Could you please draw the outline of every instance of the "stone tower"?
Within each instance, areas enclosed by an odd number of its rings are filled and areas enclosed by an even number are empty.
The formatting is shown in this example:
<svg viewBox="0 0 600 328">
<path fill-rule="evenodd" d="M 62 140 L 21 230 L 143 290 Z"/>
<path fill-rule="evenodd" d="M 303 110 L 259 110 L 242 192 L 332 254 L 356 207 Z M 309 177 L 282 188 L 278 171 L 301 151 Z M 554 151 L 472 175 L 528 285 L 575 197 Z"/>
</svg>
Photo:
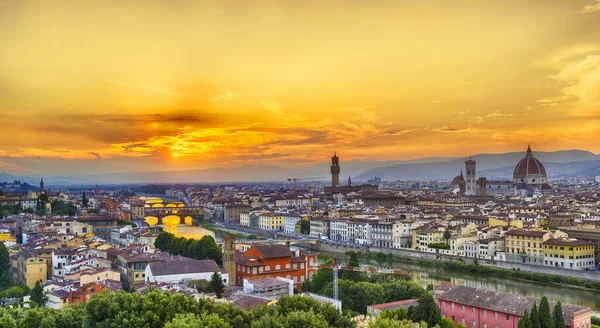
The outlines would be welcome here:
<svg viewBox="0 0 600 328">
<path fill-rule="evenodd" d="M 44 193 L 45 191 L 44 183 L 43 181 L 43 177 L 40 182 L 40 193 Z"/>
<path fill-rule="evenodd" d="M 332 163 L 330 168 L 332 179 L 332 188 L 338 187 L 340 185 L 339 182 L 339 175 L 340 171 L 339 158 L 337 157 L 335 153 L 334 152 L 334 156 L 332 158 Z"/>
<path fill-rule="evenodd" d="M 472 160 L 470 156 L 469 160 L 465 161 L 466 170 L 466 174 L 465 178 L 466 182 L 465 194 L 468 195 L 475 195 L 476 193 L 476 161 Z"/>
<path fill-rule="evenodd" d="M 224 246 L 223 263 L 225 268 L 228 272 L 228 284 L 231 286 L 235 286 L 237 277 L 236 272 L 236 237 L 233 235 L 228 235 L 224 237 Z"/>
</svg>

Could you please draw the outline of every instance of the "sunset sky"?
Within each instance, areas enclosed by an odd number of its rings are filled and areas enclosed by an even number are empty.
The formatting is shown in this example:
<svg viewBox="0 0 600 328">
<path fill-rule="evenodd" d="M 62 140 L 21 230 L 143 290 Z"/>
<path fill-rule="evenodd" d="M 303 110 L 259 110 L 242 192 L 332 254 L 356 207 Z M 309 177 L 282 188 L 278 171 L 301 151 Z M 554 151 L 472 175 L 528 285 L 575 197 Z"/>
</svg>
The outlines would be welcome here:
<svg viewBox="0 0 600 328">
<path fill-rule="evenodd" d="M 302 166 L 328 161 L 334 150 L 345 160 L 367 158 L 380 160 L 524 151 L 530 143 L 535 152 L 578 148 L 600 153 L 600 0 L 540 1 L 308 1 L 223 1 L 1 1 L 0 9 L 0 171 L 21 175 L 148 171 L 264 164 Z"/>
</svg>

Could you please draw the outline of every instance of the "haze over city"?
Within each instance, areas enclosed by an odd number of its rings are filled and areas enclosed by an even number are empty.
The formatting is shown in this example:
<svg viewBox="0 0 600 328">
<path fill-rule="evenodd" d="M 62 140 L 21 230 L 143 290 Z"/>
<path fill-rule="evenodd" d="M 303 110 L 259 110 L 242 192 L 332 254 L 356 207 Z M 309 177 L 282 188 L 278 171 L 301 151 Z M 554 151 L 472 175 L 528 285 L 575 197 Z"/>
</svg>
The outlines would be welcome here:
<svg viewBox="0 0 600 328">
<path fill-rule="evenodd" d="M 600 2 L 590 0 L 574 1 L 440 1 L 423 3 L 415 1 L 261 1 L 251 4 L 243 2 L 147 2 L 143 1 L 59 2 L 7 1 L 0 3 L 0 171 L 19 175 L 151 171 L 265 164 L 296 167 L 325 163 L 335 150 L 346 159 L 404 160 L 425 157 L 461 157 L 479 153 L 524 152 L 529 143 L 538 151 L 578 149 L 600 153 Z"/>
</svg>

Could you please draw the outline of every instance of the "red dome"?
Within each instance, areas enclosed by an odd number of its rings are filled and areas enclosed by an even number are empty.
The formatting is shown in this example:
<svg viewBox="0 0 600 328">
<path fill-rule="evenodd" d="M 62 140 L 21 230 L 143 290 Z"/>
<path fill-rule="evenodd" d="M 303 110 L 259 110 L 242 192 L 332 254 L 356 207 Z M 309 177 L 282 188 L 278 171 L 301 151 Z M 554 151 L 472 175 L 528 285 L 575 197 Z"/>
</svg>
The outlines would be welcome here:
<svg viewBox="0 0 600 328">
<path fill-rule="evenodd" d="M 461 169 L 461 174 L 458 176 L 457 176 L 452 180 L 451 185 L 456 185 L 465 184 L 466 182 L 463 175 L 462 171 Z"/>
<path fill-rule="evenodd" d="M 537 159 L 533 156 L 530 147 L 528 147 L 526 155 L 516 166 L 514 170 L 513 177 L 515 179 L 525 179 L 529 175 L 538 175 L 546 177 L 546 172 L 544 167 L 542 163 Z"/>
</svg>

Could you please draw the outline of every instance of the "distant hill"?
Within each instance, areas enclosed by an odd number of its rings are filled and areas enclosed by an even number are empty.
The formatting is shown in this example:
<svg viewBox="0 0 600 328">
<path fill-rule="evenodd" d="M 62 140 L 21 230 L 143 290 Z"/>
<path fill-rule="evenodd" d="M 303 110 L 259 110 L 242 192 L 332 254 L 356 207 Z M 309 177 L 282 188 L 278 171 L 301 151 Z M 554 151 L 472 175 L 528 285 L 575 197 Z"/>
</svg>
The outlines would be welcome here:
<svg viewBox="0 0 600 328">
<path fill-rule="evenodd" d="M 1 174 L 3 175 L 0 175 L 0 189 L 4 192 L 18 192 L 37 191 L 39 188 L 29 184 L 23 180 L 16 178 L 18 179 L 6 180 L 8 181 L 3 181 L 2 177 L 5 174 Z"/>
<path fill-rule="evenodd" d="M 326 181 L 330 179 L 329 162 L 302 168 L 292 168 L 264 165 L 252 165 L 230 168 L 223 167 L 202 169 L 175 171 L 129 172 L 118 173 L 64 176 L 43 176 L 47 186 L 60 185 L 77 185 L 151 183 L 204 183 L 262 181 L 282 181 L 294 177 Z M 403 180 L 450 180 L 464 169 L 464 161 L 468 158 L 448 158 L 438 157 L 399 161 L 380 161 L 368 159 L 344 161 L 343 155 L 340 159 L 341 168 L 340 181 L 345 182 L 350 175 L 354 181 L 365 181 L 376 176 L 388 181 Z M 551 152 L 534 152 L 534 156 L 544 163 L 550 177 L 577 176 L 596 176 L 600 167 L 600 157 L 588 151 L 574 150 Z M 471 157 L 477 161 L 478 176 L 486 176 L 490 178 L 511 177 L 515 165 L 524 156 L 526 152 L 514 152 L 503 154 L 479 154 Z M 8 174 L 0 174 L 0 181 L 23 180 L 36 186 L 39 182 L 40 176 L 19 177 Z"/>
<path fill-rule="evenodd" d="M 357 176 L 355 180 L 366 180 L 375 176 L 387 181 L 404 180 L 450 180 L 464 169 L 464 162 L 469 157 L 465 157 L 445 162 L 414 164 L 399 164 L 371 169 Z M 600 165 L 600 157 L 588 151 L 574 150 L 551 152 L 533 152 L 534 156 L 544 164 L 550 176 L 572 176 L 576 175 L 589 176 Z M 525 156 L 525 152 L 514 152 L 502 154 L 478 154 L 471 157 L 477 164 L 478 176 L 485 176 L 491 178 L 512 177 L 512 171 L 519 160 Z M 588 163 L 575 166 L 570 164 L 575 162 Z"/>
</svg>

